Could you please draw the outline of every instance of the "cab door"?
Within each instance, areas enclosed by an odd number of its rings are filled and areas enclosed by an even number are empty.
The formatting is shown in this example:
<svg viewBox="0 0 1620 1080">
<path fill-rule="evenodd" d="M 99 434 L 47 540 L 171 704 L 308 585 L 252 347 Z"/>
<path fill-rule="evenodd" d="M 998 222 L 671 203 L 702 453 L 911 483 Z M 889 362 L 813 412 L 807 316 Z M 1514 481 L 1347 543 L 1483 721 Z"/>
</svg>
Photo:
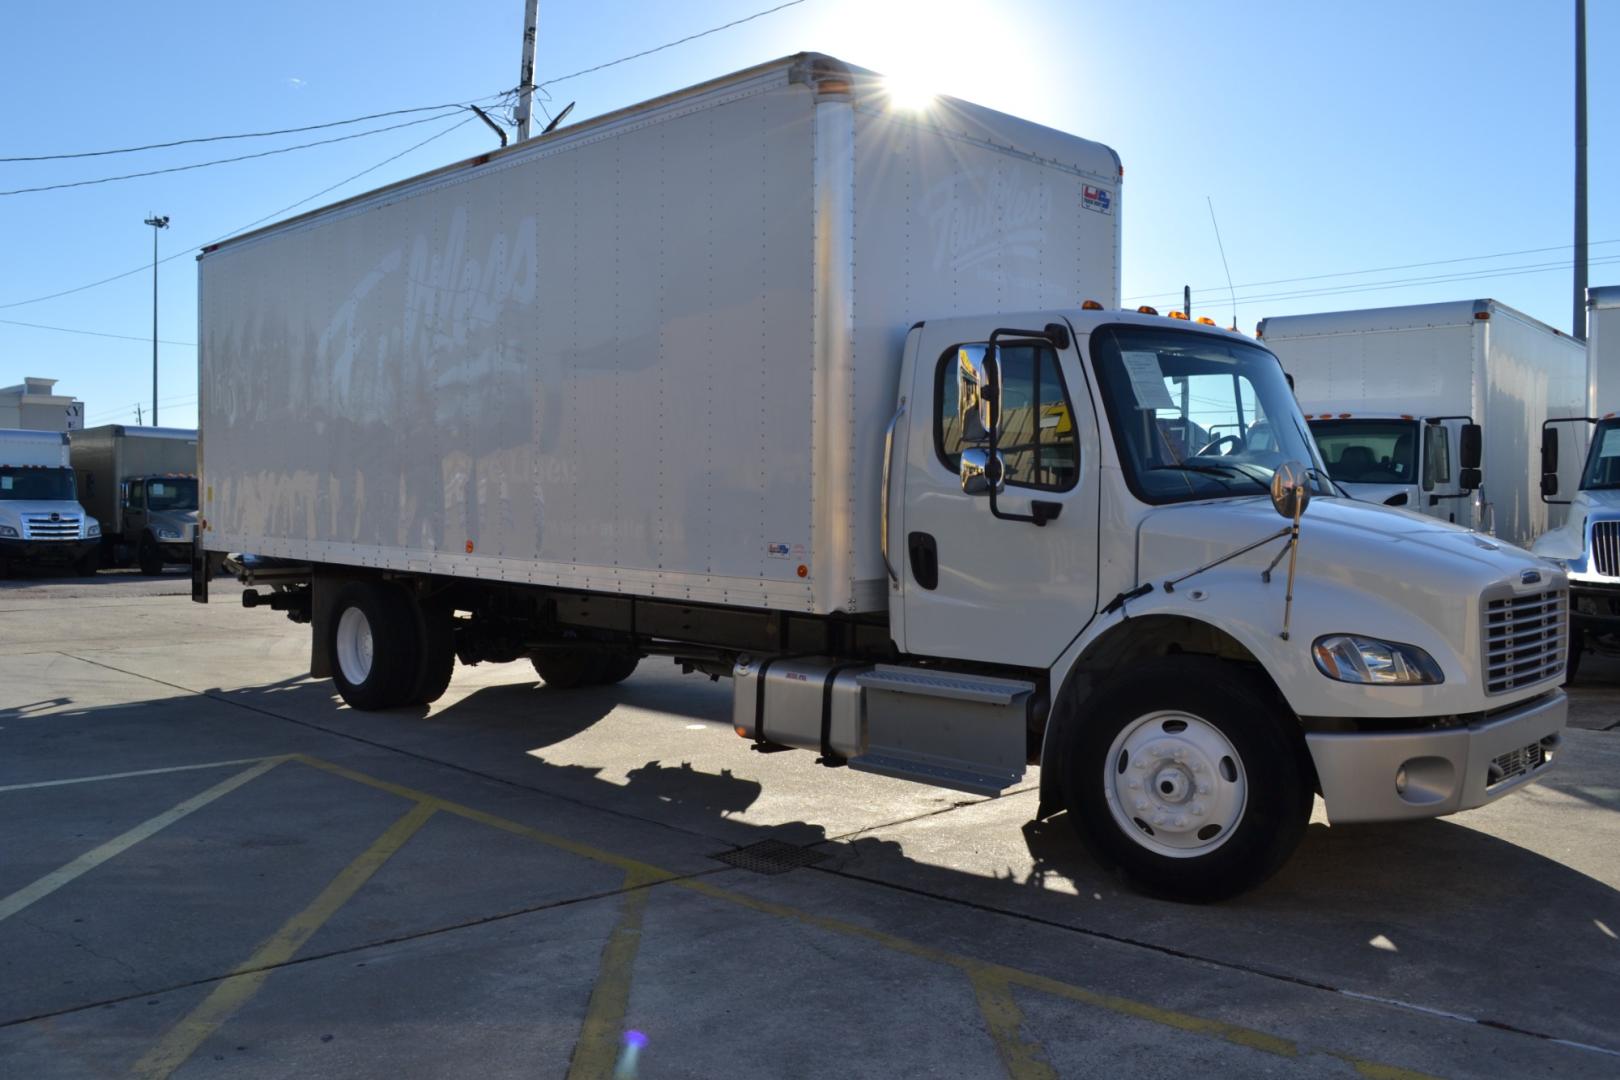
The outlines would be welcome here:
<svg viewBox="0 0 1620 1080">
<path fill-rule="evenodd" d="M 144 480 L 134 480 L 126 483 L 122 515 L 122 533 L 127 542 L 136 542 L 147 523 L 145 485 Z"/>
<path fill-rule="evenodd" d="M 1000 337 L 1000 418 L 998 438 L 1004 484 L 995 501 L 1003 517 L 993 517 L 988 493 L 965 493 L 960 468 L 963 452 L 986 447 L 970 418 L 962 415 L 959 373 L 964 359 L 982 357 L 989 335 L 1002 324 L 970 320 L 925 324 L 910 362 L 909 411 L 900 512 L 890 540 L 903 608 L 898 644 L 909 653 L 1036 667 L 1049 667 L 1092 618 L 1097 608 L 1099 445 L 1091 388 L 1071 332 L 1060 348 L 1048 341 Z"/>
</svg>

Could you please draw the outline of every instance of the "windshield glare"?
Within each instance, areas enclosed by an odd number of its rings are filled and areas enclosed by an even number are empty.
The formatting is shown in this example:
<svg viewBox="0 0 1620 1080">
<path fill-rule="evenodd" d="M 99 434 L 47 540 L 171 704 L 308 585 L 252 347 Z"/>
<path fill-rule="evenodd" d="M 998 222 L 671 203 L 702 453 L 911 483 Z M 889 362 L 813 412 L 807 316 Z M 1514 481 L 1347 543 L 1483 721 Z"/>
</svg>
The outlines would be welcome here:
<svg viewBox="0 0 1620 1080">
<path fill-rule="evenodd" d="M 1268 492 L 1273 473 L 1282 462 L 1293 460 L 1319 471 L 1322 466 L 1278 360 L 1266 350 L 1240 339 L 1224 340 L 1205 333 L 1129 325 L 1100 327 L 1092 336 L 1092 355 L 1128 484 L 1138 497 L 1151 504 Z M 1312 481 L 1316 494 L 1334 494 L 1324 478 Z"/>
<path fill-rule="evenodd" d="M 73 472 L 65 467 L 22 467 L 0 466 L 0 500 L 61 501 L 76 501 Z"/>
<path fill-rule="evenodd" d="M 153 511 L 182 511 L 198 509 L 198 486 L 196 478 L 150 480 L 147 485 L 147 508 Z"/>
<path fill-rule="evenodd" d="M 1341 483 L 1410 484 L 1415 482 L 1417 457 L 1418 429 L 1416 421 L 1393 420 L 1330 419 L 1310 421 L 1309 426 L 1330 476 Z"/>
<path fill-rule="evenodd" d="M 1582 490 L 1600 490 L 1620 488 L 1620 420 L 1605 420 L 1597 426 L 1580 486 Z"/>
</svg>

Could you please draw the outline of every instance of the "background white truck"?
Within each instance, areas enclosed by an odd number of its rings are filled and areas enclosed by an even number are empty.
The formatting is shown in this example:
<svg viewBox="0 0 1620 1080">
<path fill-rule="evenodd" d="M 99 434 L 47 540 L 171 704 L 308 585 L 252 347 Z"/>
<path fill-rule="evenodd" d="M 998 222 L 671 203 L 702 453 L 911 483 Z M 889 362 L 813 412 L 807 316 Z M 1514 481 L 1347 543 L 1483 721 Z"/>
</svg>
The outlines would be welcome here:
<svg viewBox="0 0 1620 1080">
<path fill-rule="evenodd" d="M 312 624 L 312 669 L 363 710 L 434 700 L 456 662 L 530 660 L 552 688 L 622 679 L 648 654 L 734 680 L 734 729 L 760 748 L 804 747 L 822 762 L 984 793 L 1003 791 L 1040 763 L 1042 817 L 1065 810 L 1095 849 L 1150 887 L 1191 899 L 1226 895 L 1266 878 L 1300 840 L 1318 789 L 1335 823 L 1425 817 L 1473 807 L 1523 785 L 1552 761 L 1564 721 L 1565 582 L 1547 563 L 1439 522 L 1420 532 L 1391 511 L 1335 497 L 1290 460 L 1321 468 L 1277 358 L 1240 334 L 1119 310 L 1119 163 L 1108 148 L 952 99 L 901 110 L 875 76 L 808 53 L 761 66 L 365 195 L 208 249 L 199 260 L 202 526 L 193 595 L 228 557 L 252 585 L 243 600 Z M 1273 509 L 1304 510 L 1301 541 Z"/>
<path fill-rule="evenodd" d="M 1586 359 L 1581 343 L 1493 299 L 1474 300 L 1269 318 L 1261 320 L 1256 334 L 1277 354 L 1295 381 L 1296 394 L 1332 477 L 1356 498 L 1411 510 L 1493 534 L 1522 547 L 1562 519 L 1561 510 L 1552 513 L 1538 496 L 1539 476 L 1535 461 L 1542 422 L 1552 416 L 1581 415 L 1585 400 Z"/>
<path fill-rule="evenodd" d="M 68 434 L 61 432 L 0 428 L 0 577 L 19 566 L 70 566 L 82 572 L 93 572 L 100 540 L 99 523 L 79 505 L 69 458 Z"/>
<path fill-rule="evenodd" d="M 1532 550 L 1565 566 L 1571 585 L 1571 637 L 1568 678 L 1575 679 L 1582 654 L 1592 650 L 1620 656 L 1620 417 L 1620 285 L 1588 289 L 1587 383 L 1588 393 L 1585 415 L 1567 414 L 1568 419 L 1548 418 L 1541 439 L 1542 498 L 1555 507 L 1568 506 L 1563 526 L 1540 537 Z M 1575 482 L 1569 481 L 1570 466 L 1581 467 Z"/>
<path fill-rule="evenodd" d="M 147 575 L 160 573 L 165 563 L 189 564 L 194 543 L 198 508 L 197 461 L 197 432 L 191 429 L 107 425 L 71 432 L 71 459 L 81 501 L 102 524 L 102 566 L 122 566 L 133 562 Z"/>
</svg>

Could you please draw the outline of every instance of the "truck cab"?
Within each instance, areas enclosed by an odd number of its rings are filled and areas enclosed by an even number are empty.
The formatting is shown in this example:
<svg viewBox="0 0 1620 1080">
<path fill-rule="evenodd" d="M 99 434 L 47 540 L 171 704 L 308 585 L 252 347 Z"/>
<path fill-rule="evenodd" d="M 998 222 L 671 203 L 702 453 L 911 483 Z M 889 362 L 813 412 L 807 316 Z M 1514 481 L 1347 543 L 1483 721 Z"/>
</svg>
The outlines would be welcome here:
<svg viewBox="0 0 1620 1080">
<path fill-rule="evenodd" d="M 119 501 L 121 524 L 120 533 L 134 548 L 136 562 L 143 574 L 154 575 L 161 573 L 164 565 L 178 563 L 189 564 L 198 521 L 198 479 L 195 475 L 169 473 L 128 478 L 120 483 Z"/>
<path fill-rule="evenodd" d="M 0 430 L 0 576 L 21 565 L 71 566 L 83 573 L 94 571 L 100 540 L 100 524 L 86 513 L 78 502 L 74 474 L 68 463 L 68 438 L 65 433 L 27 430 Z"/>
<path fill-rule="evenodd" d="M 1306 420 L 1330 476 L 1354 499 L 1410 510 L 1487 533 L 1491 531 L 1491 507 L 1484 497 L 1480 467 L 1482 444 L 1479 426 L 1466 416 L 1443 417 L 1367 412 L 1316 403 L 1302 403 Z"/>
<path fill-rule="evenodd" d="M 1620 656 L 1620 418 L 1612 412 L 1600 418 L 1574 418 L 1548 421 L 1543 429 L 1541 460 L 1543 501 L 1569 507 L 1565 524 L 1540 536 L 1533 546 L 1534 553 L 1552 561 L 1567 573 L 1570 584 L 1571 621 L 1568 670 L 1568 679 L 1576 678 L 1582 655 L 1590 650 Z M 1591 434 L 1577 488 L 1566 500 L 1560 498 L 1560 443 L 1589 430 Z"/>
</svg>

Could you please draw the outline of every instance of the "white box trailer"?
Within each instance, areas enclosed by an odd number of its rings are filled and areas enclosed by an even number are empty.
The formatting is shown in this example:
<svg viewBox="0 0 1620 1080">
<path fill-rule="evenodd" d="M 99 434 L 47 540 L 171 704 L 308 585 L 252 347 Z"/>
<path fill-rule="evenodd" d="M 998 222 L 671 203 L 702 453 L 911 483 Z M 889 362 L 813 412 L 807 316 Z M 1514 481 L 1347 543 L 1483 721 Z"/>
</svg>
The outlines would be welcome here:
<svg viewBox="0 0 1620 1080">
<path fill-rule="evenodd" d="M 1333 477 L 1356 497 L 1396 506 L 1487 532 L 1524 547 L 1563 519 L 1539 498 L 1540 471 L 1536 457 L 1542 423 L 1550 417 L 1580 415 L 1584 403 L 1585 351 L 1580 342 L 1495 300 L 1473 300 L 1268 318 L 1256 330 L 1294 379 L 1296 394 Z M 1478 438 L 1483 446 L 1480 460 L 1465 460 L 1467 444 Z"/>
<path fill-rule="evenodd" d="M 1588 289 L 1587 366 L 1588 377 L 1587 416 L 1598 417 L 1620 410 L 1620 285 Z"/>
<path fill-rule="evenodd" d="M 734 682 L 734 728 L 760 748 L 808 748 L 822 762 L 984 793 L 1003 791 L 1041 762 L 1043 817 L 1065 808 L 1100 851 L 1152 886 L 1192 898 L 1227 895 L 1269 875 L 1302 835 L 1317 788 L 1335 822 L 1432 816 L 1472 807 L 1519 787 L 1551 762 L 1563 722 L 1564 579 L 1526 556 L 1439 525 L 1420 543 L 1388 544 L 1410 526 L 1387 511 L 1337 498 L 1304 468 L 1321 466 L 1275 356 L 1223 329 L 1119 311 L 1119 163 L 1108 148 L 955 100 L 902 110 L 876 76 L 809 53 L 749 70 L 428 174 L 205 250 L 200 260 L 200 399 L 203 508 L 193 596 L 223 564 L 249 586 L 243 600 L 312 624 L 312 674 L 330 676 L 351 708 L 428 703 L 444 692 L 456 663 L 529 660 L 551 690 L 619 681 L 652 654 Z M 1282 574 L 1266 574 L 1293 534 L 1274 514 L 1281 508 L 1308 507 L 1290 607 Z M 1522 617 L 1536 631 L 1502 641 L 1498 622 Z"/>
</svg>

